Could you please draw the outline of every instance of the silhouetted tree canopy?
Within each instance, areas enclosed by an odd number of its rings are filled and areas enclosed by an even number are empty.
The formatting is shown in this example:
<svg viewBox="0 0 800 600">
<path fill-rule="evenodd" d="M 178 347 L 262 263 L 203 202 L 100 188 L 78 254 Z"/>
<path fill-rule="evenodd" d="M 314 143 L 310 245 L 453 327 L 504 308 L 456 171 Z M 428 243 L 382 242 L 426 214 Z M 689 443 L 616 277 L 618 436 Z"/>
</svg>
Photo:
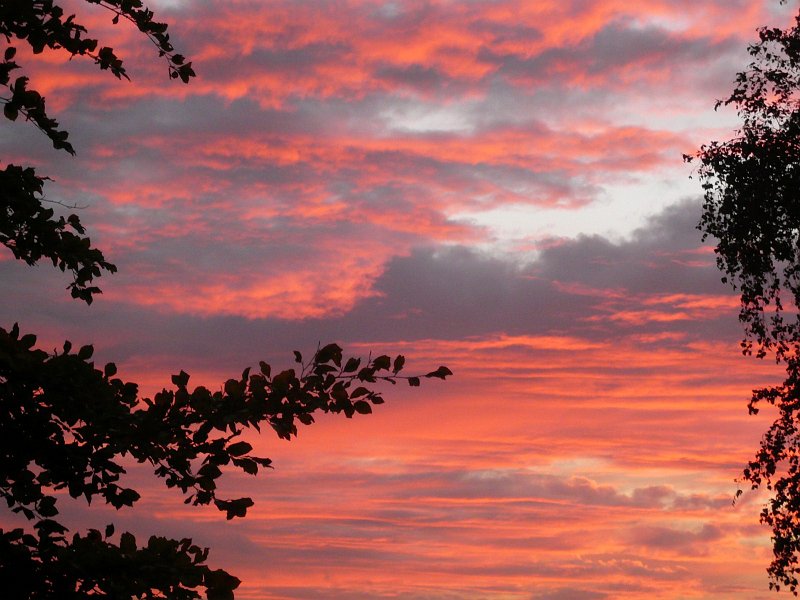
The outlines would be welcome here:
<svg viewBox="0 0 800 600">
<path fill-rule="evenodd" d="M 800 548 L 800 317 L 798 310 L 800 303 L 800 13 L 793 26 L 785 30 L 765 27 L 759 30 L 759 42 L 748 47 L 753 63 L 737 76 L 734 92 L 716 105 L 733 105 L 743 123 L 732 140 L 704 145 L 697 155 L 704 192 L 703 214 L 699 227 L 705 236 L 717 237 L 717 264 L 741 297 L 740 319 L 744 327 L 743 353 L 770 356 L 786 366 L 787 376 L 783 385 L 754 390 L 748 409 L 755 414 L 761 401 L 776 406 L 779 415 L 762 439 L 757 454 L 744 471 L 742 479 L 754 488 L 765 487 L 773 493 L 761 513 L 761 521 L 771 527 L 774 558 L 768 569 L 771 588 L 787 587 L 797 596 Z"/>
<path fill-rule="evenodd" d="M 108 598 L 200 598 L 194 587 L 206 586 L 209 600 L 231 598 L 239 579 L 204 565 L 208 552 L 185 539 L 178 541 L 154 536 L 141 548 L 129 532 L 112 542 L 113 527 L 68 539 L 66 528 L 52 518 L 58 515 L 56 491 L 65 490 L 72 498 L 99 499 L 116 508 L 133 505 L 141 494 L 124 484 L 125 469 L 120 461 L 125 455 L 150 466 L 169 488 L 178 488 L 188 505 L 214 505 L 230 519 L 245 516 L 252 498 L 223 498 L 217 494 L 217 482 L 226 467 L 254 475 L 271 464 L 270 459 L 252 454 L 252 445 L 241 438 L 243 433 L 268 427 L 285 440 L 297 434 L 297 423 L 312 424 L 316 411 L 353 415 L 372 413 L 372 406 L 384 402 L 379 393 L 365 386 L 380 380 L 396 383 L 400 378 L 419 386 L 419 377 L 400 376 L 405 358 L 381 355 L 362 364 L 360 358 L 343 359 L 342 349 L 334 343 L 319 349 L 307 363 L 296 352 L 297 367 L 273 375 L 269 364 L 261 362 L 257 373 L 246 368 L 239 379 L 228 379 L 220 391 L 213 392 L 202 386 L 190 389 L 185 371 L 172 377 L 173 390 L 163 390 L 152 399 L 139 397 L 137 385 L 114 377 L 118 369 L 112 362 L 99 369 L 90 361 L 94 349 L 87 345 L 75 351 L 67 341 L 61 353 L 51 354 L 34 348 L 36 336 L 22 335 L 16 325 L 10 331 L 0 328 L 0 495 L 12 510 L 35 522 L 35 535 L 22 530 L 0 531 L 0 590 L 14 590 L 13 598 L 83 598 L 88 592 Z M 444 379 L 451 371 L 442 367 L 423 377 Z"/>
<path fill-rule="evenodd" d="M 240 580 L 224 571 L 206 566 L 208 552 L 188 539 L 176 540 L 155 536 L 140 544 L 129 531 L 116 536 L 113 526 L 69 536 L 67 527 L 55 520 L 59 513 L 57 494 L 104 502 L 118 509 L 136 504 L 141 494 L 125 483 L 124 457 L 149 465 L 166 486 L 180 491 L 186 504 L 215 506 L 229 518 L 244 517 L 253 499 L 219 497 L 216 483 L 226 469 L 254 475 L 272 464 L 269 458 L 257 456 L 242 435 L 267 427 L 286 440 L 297 434 L 297 423 L 312 425 L 315 413 L 369 414 L 384 399 L 370 385 L 380 381 L 418 386 L 422 377 L 444 379 L 452 373 L 445 366 L 421 376 L 401 376 L 405 357 L 346 358 L 336 343 L 320 347 L 308 361 L 295 351 L 297 367 L 275 373 L 262 361 L 257 372 L 246 369 L 215 392 L 203 387 L 189 388 L 189 375 L 183 371 L 172 377 L 172 388 L 147 399 L 139 396 L 137 384 L 120 380 L 113 362 L 96 369 L 90 344 L 74 350 L 69 342 L 53 355 L 36 348 L 36 336 L 0 327 L 0 494 L 10 509 L 32 522 L 32 529 L 0 530 L 0 588 L 4 597 L 17 599 L 138 598 L 196 599 L 203 588 L 209 600 L 230 600 Z M 88 303 L 101 290 L 91 283 L 103 273 L 117 270 L 91 242 L 76 215 L 59 216 L 42 202 L 45 179 L 31 168 L 8 164 L 0 173 L 0 241 L 20 260 L 32 265 L 44 258 L 73 276 L 71 295 Z M 55 148 L 75 154 L 67 133 L 46 113 L 44 97 L 29 87 L 28 77 L 10 75 L 19 68 L 14 43 L 28 43 L 36 55 L 46 47 L 89 58 L 119 78 L 128 78 L 122 62 L 112 48 L 104 47 L 51 0 L 0 0 L 0 33 L 7 41 L 0 67 L 0 82 L 11 94 L 0 98 L 7 119 L 26 118 L 47 135 Z M 195 75 L 190 64 L 170 43 L 166 25 L 153 20 L 153 14 L 137 0 L 86 0 L 112 11 L 114 23 L 128 19 L 155 44 L 159 55 L 166 59 L 169 75 L 186 83 Z"/>
<path fill-rule="evenodd" d="M 29 85 L 29 77 L 20 74 L 21 66 L 15 61 L 18 43 L 28 44 L 34 54 L 42 53 L 45 48 L 64 51 L 72 57 L 88 57 L 101 69 L 108 70 L 118 78 L 128 78 L 123 62 L 109 46 L 99 46 L 98 40 L 87 36 L 87 29 L 75 21 L 75 15 L 66 16 L 63 9 L 51 0 L 0 0 L 0 36 L 6 38 L 0 65 L 0 84 L 8 89 L 8 95 L 0 97 L 5 117 L 13 121 L 23 117 L 41 130 L 51 141 L 55 149 L 62 149 L 74 155 L 75 151 L 68 139 L 68 133 L 60 128 L 59 123 L 48 115 L 44 97 Z M 69 269 L 74 278 L 69 287 L 73 296 L 91 304 L 93 294 L 100 293 L 100 289 L 90 284 L 102 271 L 115 272 L 117 267 L 105 260 L 101 251 L 91 246 L 77 215 L 56 218 L 52 209 L 42 206 L 42 191 L 46 178 L 36 175 L 34 169 L 8 164 L 0 173 L 0 189 L 3 196 L 3 209 L 0 213 L 0 243 L 11 249 L 15 257 L 33 265 L 44 257 L 63 271 Z M 121 18 L 134 24 L 155 46 L 159 55 L 165 59 L 170 77 L 187 83 L 195 75 L 191 63 L 174 51 L 166 25 L 153 20 L 154 15 L 138 0 L 86 0 L 113 13 L 113 22 L 117 24 Z"/>
</svg>

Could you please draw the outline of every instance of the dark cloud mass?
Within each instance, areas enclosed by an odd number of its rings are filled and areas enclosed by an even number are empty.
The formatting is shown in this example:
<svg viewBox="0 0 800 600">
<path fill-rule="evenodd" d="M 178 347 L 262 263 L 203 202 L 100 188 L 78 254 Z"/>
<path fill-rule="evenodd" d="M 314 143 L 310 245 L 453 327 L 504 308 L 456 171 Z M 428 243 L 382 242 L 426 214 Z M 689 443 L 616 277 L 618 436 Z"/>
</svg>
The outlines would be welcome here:
<svg viewBox="0 0 800 600">
<path fill-rule="evenodd" d="M 653 306 L 669 312 L 688 297 L 733 297 L 720 282 L 711 255 L 701 250 L 696 229 L 697 203 L 688 201 L 668 209 L 627 240 L 616 244 L 596 235 L 549 245 L 532 263 L 517 257 L 487 254 L 458 245 L 416 249 L 407 256 L 392 258 L 372 284 L 370 294 L 338 318 L 296 320 L 267 318 L 245 319 L 236 316 L 192 317 L 158 307 L 141 306 L 124 300 L 124 290 L 131 284 L 125 271 L 106 280 L 106 289 L 118 299 L 111 302 L 101 297 L 91 311 L 68 301 L 48 298 L 41 302 L 38 290 L 48 286 L 56 297 L 64 278 L 41 267 L 32 271 L 9 261 L 0 262 L 0 274 L 12 291 L 4 310 L 33 329 L 57 327 L 64 336 L 94 337 L 93 331 L 114 340 L 115 352 L 127 357 L 146 351 L 150 343 L 167 352 L 204 355 L 210 347 L 221 345 L 238 360 L 251 360 L 264 350 L 265 341 L 273 348 L 313 347 L 317 341 L 367 342 L 373 340 L 457 339 L 501 333 L 513 335 L 569 335 L 599 340 L 615 335 L 677 333 L 712 339 L 736 339 L 735 304 L 725 311 L 713 308 L 666 322 L 653 319 L 633 323 L 611 319 L 616 313 L 646 309 L 646 299 L 665 297 L 664 304 Z M 224 255 L 212 242 L 199 255 L 196 244 L 191 261 L 197 271 L 176 271 L 154 260 L 159 256 L 180 257 L 185 250 L 175 241 L 155 239 L 152 260 L 138 252 L 121 263 L 134 272 L 149 262 L 153 268 L 166 269 L 152 293 L 173 282 L 213 274 L 224 278 L 228 264 L 251 265 L 255 277 L 260 263 L 265 260 L 268 267 L 272 250 L 267 245 L 259 254 Z M 69 316 L 60 326 L 47 319 L 54 303 Z M 303 247 L 286 247 L 281 240 L 276 250 L 303 259 Z"/>
</svg>

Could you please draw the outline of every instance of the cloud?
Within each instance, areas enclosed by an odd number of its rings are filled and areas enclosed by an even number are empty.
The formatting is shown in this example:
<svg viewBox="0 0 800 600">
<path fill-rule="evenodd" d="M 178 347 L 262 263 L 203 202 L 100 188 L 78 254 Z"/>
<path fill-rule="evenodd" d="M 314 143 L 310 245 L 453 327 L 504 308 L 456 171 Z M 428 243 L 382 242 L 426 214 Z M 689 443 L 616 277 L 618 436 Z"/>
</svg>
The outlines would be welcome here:
<svg viewBox="0 0 800 600">
<path fill-rule="evenodd" d="M 48 143 L 29 132 L 0 141 L 4 153 L 37 163 L 57 181 L 47 187 L 52 199 L 92 207 L 95 217 L 88 219 L 96 240 L 136 280 L 118 293 L 125 300 L 205 317 L 223 314 L 253 318 L 337 318 L 372 296 L 383 273 L 423 260 L 425 246 L 492 244 L 491 232 L 461 216 L 523 206 L 567 212 L 603 201 L 610 187 L 675 168 L 680 152 L 693 147 L 692 135 L 671 124 L 657 125 L 630 109 L 623 119 L 607 110 L 641 95 L 630 82 L 663 80 L 663 69 L 691 68 L 707 77 L 741 46 L 740 19 L 757 17 L 753 8 L 732 16 L 717 3 L 657 3 L 644 10 L 619 3 L 545 3 L 532 8 L 502 1 L 486 8 L 479 5 L 404 4 L 385 10 L 358 3 L 341 8 L 237 2 L 196 7 L 170 6 L 178 43 L 194 56 L 200 77 L 189 86 L 164 85 L 157 62 L 131 29 L 111 26 L 104 12 L 81 11 L 80 16 L 100 37 L 113 39 L 130 62 L 135 84 L 123 84 L 77 59 L 67 70 L 54 54 L 38 59 L 20 49 L 20 59 L 75 140 L 79 158 L 54 157 Z M 609 305 L 607 318 L 629 323 L 664 320 L 665 310 L 631 311 Z M 658 98 L 675 99 L 666 114 L 685 114 L 683 87 Z M 576 252 L 603 251 L 602 241 L 586 239 Z M 714 32 L 692 26 L 695 19 L 715 19 Z"/>
<path fill-rule="evenodd" d="M 729 124 L 710 110 L 746 59 L 745 44 L 772 9 L 753 2 L 666 0 L 635 4 L 623 0 L 490 3 L 404 2 L 327 4 L 247 1 L 167 4 L 175 44 L 194 60 L 199 77 L 188 86 L 166 84 L 163 66 L 135 30 L 111 26 L 108 13 L 81 6 L 78 17 L 127 57 L 134 83 L 119 83 L 84 60 L 65 65 L 54 53 L 18 56 L 55 115 L 72 133 L 79 157 L 59 156 L 33 128 L 11 123 L 0 149 L 11 162 L 33 164 L 56 180 L 47 184 L 48 199 L 77 204 L 93 239 L 120 268 L 120 274 L 99 280 L 105 292 L 90 309 L 67 299 L 64 274 L 0 259 L 0 320 L 38 333 L 41 348 L 95 342 L 97 363 L 112 360 L 149 395 L 182 368 L 193 374 L 190 382 L 214 387 L 262 358 L 283 369 L 295 348 L 307 355 L 321 342 L 338 341 L 353 353 L 404 353 L 411 373 L 450 365 L 454 378 L 386 389 L 387 402 L 372 415 L 349 420 L 323 416 L 289 445 L 265 435 L 252 440 L 278 467 L 263 478 L 228 477 L 226 490 L 257 499 L 249 519 L 229 525 L 214 511 L 192 510 L 134 466 L 129 477 L 145 494 L 136 514 L 70 508 L 69 519 L 88 524 L 117 520 L 123 528 L 192 536 L 216 549 L 211 560 L 245 579 L 242 598 L 529 598 L 756 597 L 763 588 L 769 541 L 757 524 L 759 496 L 729 507 L 736 477 L 764 427 L 743 405 L 750 388 L 774 377 L 777 369 L 738 357 L 737 297 L 719 281 L 709 244 L 700 245 L 697 198 L 686 199 L 679 156 Z M 559 238 L 557 230 L 535 233 L 539 214 L 557 214 L 566 221 L 629 197 L 630 215 L 591 226 L 617 233 Z M 530 234 L 507 240 L 480 221 L 487 214 L 533 214 Z M 629 223 L 650 214 L 638 231 Z"/>
<path fill-rule="evenodd" d="M 249 97 L 228 98 L 206 92 L 191 92 L 179 102 L 155 93 L 131 98 L 126 109 L 96 103 L 96 89 L 81 86 L 61 121 L 75 123 L 79 160 L 58 160 L 49 168 L 57 183 L 47 186 L 50 197 L 68 204 L 93 204 L 95 238 L 112 256 L 124 256 L 138 285 L 124 290 L 124 298 L 146 304 L 157 301 L 170 310 L 207 316 L 221 313 L 254 317 L 308 318 L 340 315 L 371 294 L 371 286 L 391 259 L 407 256 L 419 246 L 487 241 L 487 231 L 457 217 L 459 213 L 525 205 L 574 210 L 601 197 L 608 183 L 672 163 L 687 141 L 670 131 L 608 123 L 584 131 L 554 126 L 527 111 L 511 124 L 481 122 L 491 97 L 477 102 L 463 115 L 470 127 L 466 132 L 394 132 L 384 116 L 393 107 L 426 107 L 426 103 L 388 92 L 351 99 L 301 95 L 280 106 L 263 106 Z M 261 57 L 256 46 L 244 56 L 271 72 L 275 61 L 303 69 L 346 43 L 303 38 L 302 29 L 289 27 L 283 42 L 285 58 Z M 44 162 L 47 148 L 41 145 L 30 147 L 33 159 Z M 446 110 L 448 105 L 434 100 L 431 107 Z M 18 148 L 19 138 L 5 142 Z"/>
<path fill-rule="evenodd" d="M 238 245 L 225 245 L 223 231 L 192 232 L 193 246 L 184 246 L 187 233 L 175 238 L 164 233 L 130 244 L 120 264 L 122 274 L 102 280 L 106 294 L 89 310 L 57 295 L 65 278 L 43 267 L 31 270 L 8 260 L 0 263 L 0 277 L 16 284 L 6 307 L 9 317 L 55 336 L 100 338 L 117 360 L 162 353 L 176 353 L 186 360 L 204 360 L 210 347 L 219 347 L 231 367 L 259 358 L 271 348 L 309 348 L 326 339 L 348 344 L 384 341 L 499 339 L 540 339 L 557 349 L 573 338 L 572 347 L 588 348 L 617 336 L 649 347 L 680 349 L 688 344 L 724 339 L 733 344 L 738 337 L 735 297 L 719 283 L 712 256 L 701 249 L 694 226 L 697 204 L 688 202 L 667 210 L 627 240 L 615 243 L 596 236 L 548 243 L 535 259 L 481 252 L 462 246 L 420 247 L 403 257 L 387 258 L 373 240 L 358 240 L 358 230 L 344 224 L 327 230 L 326 255 L 285 231 L 272 231 L 263 238 L 244 238 Z M 51 289 L 61 313 L 69 315 L 68 320 L 50 318 L 52 301 L 42 304 L 39 289 Z M 181 214 L 178 209 L 156 214 L 179 229 Z M 315 277 L 310 263 L 325 255 L 326 277 Z M 134 227 L 137 219 L 151 217 L 131 212 L 132 223 L 115 222 L 109 232 Z M 351 238 L 343 247 L 336 239 Z M 115 335 L 94 335 L 95 330 Z"/>
<path fill-rule="evenodd" d="M 730 38 L 715 39 L 711 36 L 697 36 L 697 32 L 688 35 L 672 32 L 662 26 L 649 25 L 641 26 L 626 20 L 610 20 L 575 44 L 550 47 L 534 55 L 519 53 L 498 53 L 489 47 L 482 48 L 480 58 L 497 65 L 497 75 L 519 82 L 552 85 L 556 81 L 578 86 L 606 87 L 659 84 L 666 81 L 675 82 L 674 71 L 680 71 L 686 62 L 709 62 L 738 48 L 738 40 Z"/>
<path fill-rule="evenodd" d="M 645 546 L 677 553 L 682 556 L 688 556 L 709 552 L 708 544 L 718 541 L 724 536 L 724 532 L 717 526 L 710 524 L 706 524 L 696 531 L 689 531 L 657 526 L 646 527 L 636 530 L 632 537 L 632 542 L 637 545 Z"/>
</svg>

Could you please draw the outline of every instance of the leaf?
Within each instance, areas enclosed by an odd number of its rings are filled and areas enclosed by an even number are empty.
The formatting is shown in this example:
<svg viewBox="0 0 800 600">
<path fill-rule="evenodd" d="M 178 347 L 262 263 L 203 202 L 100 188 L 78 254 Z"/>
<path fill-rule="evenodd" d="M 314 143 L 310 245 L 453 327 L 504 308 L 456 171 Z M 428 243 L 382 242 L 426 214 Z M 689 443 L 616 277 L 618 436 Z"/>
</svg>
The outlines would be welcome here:
<svg viewBox="0 0 800 600">
<path fill-rule="evenodd" d="M 85 361 L 91 358 L 93 354 L 93 350 L 94 350 L 92 345 L 83 345 L 79 350 L 77 354 L 78 358 Z"/>
<path fill-rule="evenodd" d="M 300 363 L 302 363 L 302 356 L 300 352 L 296 350 L 292 352 L 294 353 L 295 362 Z"/>
<path fill-rule="evenodd" d="M 295 371 L 292 369 L 288 369 L 278 374 L 273 380 L 273 388 L 279 391 L 284 392 L 289 389 L 290 384 L 295 378 Z"/>
<path fill-rule="evenodd" d="M 398 355 L 395 360 L 393 366 L 392 371 L 396 374 L 401 371 L 404 365 L 405 361 L 405 357 L 402 355 Z"/>
<path fill-rule="evenodd" d="M 420 378 L 418 377 L 408 377 L 408 382 L 411 387 L 415 387 L 420 386 Z"/>
<path fill-rule="evenodd" d="M 439 378 L 443 380 L 448 376 L 453 374 L 451 370 L 444 366 L 440 366 L 437 370 L 429 373 L 424 376 L 427 378 Z"/>
<path fill-rule="evenodd" d="M 68 480 L 68 491 L 69 495 L 73 498 L 78 498 L 83 492 L 83 486 L 82 481 L 72 478 Z"/>
<path fill-rule="evenodd" d="M 258 471 L 258 464 L 253 459 L 247 458 L 241 459 L 233 459 L 234 465 L 240 468 L 245 472 L 251 475 L 256 475 Z"/>
<path fill-rule="evenodd" d="M 325 346 L 316 353 L 315 362 L 323 363 L 332 362 L 338 367 L 341 363 L 342 355 L 342 348 L 333 343 Z"/>
<path fill-rule="evenodd" d="M 188 383 L 190 376 L 182 370 L 178 375 L 172 375 L 171 380 L 174 385 L 180 388 L 185 387 Z"/>
<path fill-rule="evenodd" d="M 230 455 L 236 457 L 244 455 L 248 453 L 252 450 L 252 445 L 244 441 L 240 441 L 235 443 L 228 446 L 227 450 Z"/>
<path fill-rule="evenodd" d="M 51 496 L 46 496 L 39 501 L 37 508 L 39 514 L 44 517 L 52 517 L 58 514 L 59 512 L 55 506 L 56 502 L 56 498 Z"/>
<path fill-rule="evenodd" d="M 260 370 L 263 375 L 268 378 L 269 378 L 271 373 L 271 369 L 270 365 L 263 361 L 260 361 L 259 364 Z"/>
<path fill-rule="evenodd" d="M 13 59 L 16 53 L 16 48 L 14 47 L 9 47 L 5 50 L 4 55 L 4 59 L 5 61 L 9 61 Z"/>
<path fill-rule="evenodd" d="M 12 121 L 16 120 L 18 116 L 18 108 L 14 105 L 10 103 L 4 105 L 4 114 L 6 118 Z"/>
<path fill-rule="evenodd" d="M 114 533 L 115 529 L 113 524 L 108 524 L 105 529 L 105 538 L 110 538 Z"/>
<path fill-rule="evenodd" d="M 215 500 L 215 504 L 219 510 L 224 510 L 227 514 L 226 516 L 227 520 L 231 520 L 235 517 L 245 517 L 247 509 L 254 504 L 251 498 L 242 498 L 234 500 Z"/>
<path fill-rule="evenodd" d="M 42 519 L 35 524 L 34 527 L 41 535 L 46 535 L 55 534 L 62 535 L 67 532 L 67 528 L 52 519 Z"/>
<path fill-rule="evenodd" d="M 363 400 L 357 400 L 353 405 L 355 411 L 361 414 L 368 414 L 372 413 L 372 409 L 369 403 Z"/>
<path fill-rule="evenodd" d="M 120 505 L 131 506 L 142 497 L 139 493 L 132 489 L 124 489 L 118 494 L 117 499 Z"/>
<path fill-rule="evenodd" d="M 341 403 L 343 402 L 347 402 L 349 398 L 347 389 L 342 381 L 337 381 L 333 388 L 331 389 L 330 393 L 331 397 Z"/>
<path fill-rule="evenodd" d="M 235 598 L 233 591 L 228 589 L 220 588 L 209 588 L 207 591 L 207 600 L 234 600 Z"/>
<path fill-rule="evenodd" d="M 205 575 L 203 584 L 208 588 L 207 595 L 208 600 L 232 600 L 234 597 L 232 590 L 237 589 L 241 582 L 240 580 L 221 569 L 215 570 L 208 570 Z"/>
<path fill-rule="evenodd" d="M 121 536 L 119 545 L 122 552 L 126 554 L 131 554 L 135 553 L 137 549 L 136 545 L 136 541 L 134 535 L 128 532 L 124 532 Z"/>
<path fill-rule="evenodd" d="M 243 386 L 241 382 L 234 379 L 228 379 L 224 385 L 224 390 L 226 395 L 232 397 L 241 397 L 243 393 Z"/>
<path fill-rule="evenodd" d="M 98 543 L 102 541 L 102 535 L 98 530 L 94 529 L 89 529 L 86 536 L 86 539 L 94 543 Z"/>
<path fill-rule="evenodd" d="M 182 65 L 178 68 L 178 73 L 181 79 L 184 83 L 188 83 L 191 77 L 195 76 L 195 72 L 191 67 L 192 63 L 190 62 Z"/>
<path fill-rule="evenodd" d="M 355 372 L 358 368 L 360 366 L 361 360 L 360 358 L 355 358 L 351 357 L 347 361 L 343 370 L 346 373 Z"/>
<path fill-rule="evenodd" d="M 372 367 L 376 370 L 387 370 L 390 368 L 391 360 L 389 356 L 385 355 L 381 355 L 372 361 Z"/>
<path fill-rule="evenodd" d="M 213 479 L 215 479 L 221 476 L 221 471 L 218 466 L 212 463 L 205 463 L 198 471 L 198 475 L 202 477 L 207 477 Z"/>
<path fill-rule="evenodd" d="M 360 381 L 374 382 L 376 381 L 374 376 L 375 372 L 374 368 L 365 367 L 358 372 L 357 377 Z"/>
</svg>

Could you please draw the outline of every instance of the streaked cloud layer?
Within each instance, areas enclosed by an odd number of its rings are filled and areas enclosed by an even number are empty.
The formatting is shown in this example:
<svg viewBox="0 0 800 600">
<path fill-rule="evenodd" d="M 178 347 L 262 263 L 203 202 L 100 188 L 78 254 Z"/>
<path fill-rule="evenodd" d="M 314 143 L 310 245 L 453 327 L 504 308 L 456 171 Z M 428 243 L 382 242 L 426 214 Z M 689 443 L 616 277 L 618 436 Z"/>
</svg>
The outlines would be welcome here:
<svg viewBox="0 0 800 600">
<path fill-rule="evenodd" d="M 142 509 L 113 516 L 124 527 L 193 537 L 213 547 L 212 560 L 244 578 L 242 598 L 765 598 L 769 539 L 757 523 L 759 499 L 747 495 L 732 509 L 736 474 L 752 452 L 767 421 L 746 416 L 747 391 L 775 376 L 775 369 L 739 357 L 736 297 L 719 282 L 710 248 L 698 240 L 698 192 L 679 156 L 728 131 L 735 121 L 710 109 L 748 59 L 745 49 L 757 25 L 785 23 L 790 11 L 776 2 L 712 1 L 614 1 L 498 2 L 161 2 L 161 11 L 200 76 L 188 86 L 171 85 L 145 42 L 100 11 L 73 2 L 81 19 L 129 58 L 133 83 L 118 82 L 88 65 L 49 54 L 19 60 L 74 139 L 78 157 L 58 156 L 30 126 L 9 123 L 0 150 L 12 162 L 29 162 L 55 179 L 47 188 L 51 199 L 88 206 L 80 215 L 121 273 L 102 282 L 105 294 L 90 309 L 67 300 L 61 274 L 0 259 L 0 276 L 7 300 L 0 308 L 2 320 L 39 333 L 42 348 L 94 341 L 99 361 L 117 360 L 122 373 L 152 393 L 181 368 L 211 387 L 261 358 L 284 362 L 294 348 L 309 352 L 320 342 L 338 341 L 355 353 L 401 352 L 413 371 L 445 363 L 457 373 L 451 383 L 385 391 L 389 402 L 373 415 L 351 421 L 323 419 L 288 445 L 266 438 L 257 441 L 278 467 L 262 479 L 231 479 L 228 486 L 254 496 L 257 507 L 244 522 L 224 523 L 216 513 L 186 509 L 143 472 L 131 472 L 145 490 Z M 76 525 L 111 519 L 102 509 L 71 508 Z"/>
</svg>

